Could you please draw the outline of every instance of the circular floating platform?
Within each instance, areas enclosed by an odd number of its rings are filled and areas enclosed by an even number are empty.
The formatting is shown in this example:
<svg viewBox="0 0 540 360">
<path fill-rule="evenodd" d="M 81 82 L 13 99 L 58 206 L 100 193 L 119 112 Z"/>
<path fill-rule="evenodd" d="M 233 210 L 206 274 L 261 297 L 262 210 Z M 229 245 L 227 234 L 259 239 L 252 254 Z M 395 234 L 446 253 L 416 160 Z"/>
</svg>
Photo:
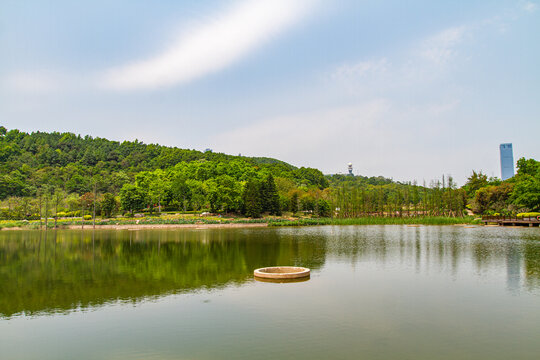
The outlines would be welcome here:
<svg viewBox="0 0 540 360">
<path fill-rule="evenodd" d="M 270 278 L 254 277 L 254 278 L 257 282 L 272 283 L 280 284 L 287 283 L 297 283 L 306 282 L 310 280 L 310 276 L 308 275 L 309 276 L 298 278 L 294 278 L 276 279 Z"/>
<path fill-rule="evenodd" d="M 254 272 L 254 276 L 259 278 L 272 279 L 295 279 L 302 278 L 310 276 L 310 269 L 302 267 L 282 266 L 276 267 L 269 267 L 256 269 Z"/>
</svg>

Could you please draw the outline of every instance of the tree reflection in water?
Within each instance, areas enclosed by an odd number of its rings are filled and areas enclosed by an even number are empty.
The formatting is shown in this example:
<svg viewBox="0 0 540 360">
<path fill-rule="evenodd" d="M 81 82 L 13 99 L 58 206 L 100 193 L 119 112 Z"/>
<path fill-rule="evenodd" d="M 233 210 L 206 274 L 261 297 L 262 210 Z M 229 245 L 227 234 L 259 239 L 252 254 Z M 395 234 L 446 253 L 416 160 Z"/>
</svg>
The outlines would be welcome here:
<svg viewBox="0 0 540 360">
<path fill-rule="evenodd" d="M 455 275 L 462 263 L 470 261 L 478 274 L 495 267 L 506 267 L 508 291 L 518 291 L 523 284 L 527 289 L 539 288 L 540 284 L 540 234 L 529 230 L 446 227 L 357 226 L 329 227 L 249 229 L 102 231 L 81 230 L 34 231 L 0 231 L 0 318 L 22 313 L 29 315 L 64 312 L 98 306 L 115 301 L 135 302 L 169 294 L 218 289 L 229 285 L 236 286 L 252 281 L 252 269 L 275 265 L 292 265 L 310 267 L 314 271 L 321 270 L 326 261 L 343 261 L 355 264 L 361 261 L 373 261 L 377 263 L 414 263 L 415 272 L 428 271 L 433 268 L 448 269 Z"/>
</svg>

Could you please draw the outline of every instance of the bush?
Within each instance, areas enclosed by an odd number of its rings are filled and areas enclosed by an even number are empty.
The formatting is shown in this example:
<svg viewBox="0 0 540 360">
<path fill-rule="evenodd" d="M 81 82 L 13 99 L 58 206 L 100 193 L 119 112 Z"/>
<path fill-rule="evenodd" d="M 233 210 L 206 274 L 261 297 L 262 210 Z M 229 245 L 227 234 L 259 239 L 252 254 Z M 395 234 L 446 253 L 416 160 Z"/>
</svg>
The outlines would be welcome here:
<svg viewBox="0 0 540 360">
<path fill-rule="evenodd" d="M 329 202 L 323 199 L 319 199 L 317 203 L 317 210 L 318 214 L 316 214 L 320 217 L 329 217 L 331 213 L 330 205 Z"/>
<path fill-rule="evenodd" d="M 80 216 L 80 210 L 78 211 L 70 211 L 64 212 L 66 211 L 61 211 L 57 212 L 57 217 L 75 217 Z"/>
<path fill-rule="evenodd" d="M 540 212 L 528 212 L 526 213 L 519 213 L 518 212 L 517 217 L 535 217 L 540 216 Z"/>
<path fill-rule="evenodd" d="M 92 218 L 92 216 L 90 215 L 84 215 L 83 219 L 86 220 L 91 220 Z"/>
</svg>

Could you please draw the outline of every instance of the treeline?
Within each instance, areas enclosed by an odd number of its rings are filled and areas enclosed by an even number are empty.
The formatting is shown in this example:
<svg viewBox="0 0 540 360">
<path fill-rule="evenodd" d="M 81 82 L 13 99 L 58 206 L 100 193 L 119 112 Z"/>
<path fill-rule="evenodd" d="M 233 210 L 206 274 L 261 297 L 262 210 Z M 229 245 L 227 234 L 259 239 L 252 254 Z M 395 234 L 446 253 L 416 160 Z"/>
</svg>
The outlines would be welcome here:
<svg viewBox="0 0 540 360">
<path fill-rule="evenodd" d="M 342 175 L 334 175 L 329 177 L 332 189 L 332 204 L 341 210 L 335 214 L 341 217 L 356 217 L 373 215 L 388 216 L 461 216 L 465 214 L 488 215 L 516 215 L 522 213 L 535 213 L 540 211 L 540 162 L 533 159 L 520 158 L 517 162 L 517 172 L 515 176 L 504 181 L 493 177 L 489 178 L 481 172 L 473 171 L 464 186 L 458 188 L 451 176 L 443 176 L 441 180 L 432 181 L 428 187 L 425 183 L 420 187 L 416 182 L 410 183 L 400 183 L 382 178 L 371 178 Z"/>
<path fill-rule="evenodd" d="M 34 219 L 63 217 L 133 215 L 138 212 L 157 213 L 164 211 L 201 212 L 240 214 L 249 217 L 259 217 L 265 214 L 278 216 L 286 212 L 292 215 L 300 213 L 311 216 L 348 218 L 367 216 L 437 216 L 458 217 L 473 211 L 478 214 L 513 213 L 539 210 L 540 194 L 540 167 L 535 160 L 519 159 L 517 176 L 504 182 L 486 176 L 480 172 L 474 172 L 463 187 L 458 188 L 450 175 L 427 184 L 395 182 L 387 178 L 344 175 L 324 175 L 317 169 L 297 167 L 275 159 L 246 157 L 182 149 L 138 142 L 119 142 L 68 133 L 27 133 L 0 127 L 0 219 Z"/>
<path fill-rule="evenodd" d="M 466 192 L 468 197 L 468 207 L 477 214 L 492 215 L 514 215 L 519 213 L 536 212 L 540 212 L 540 162 L 533 159 L 528 159 L 522 158 L 517 161 L 517 174 L 513 177 L 504 181 L 496 178 L 489 178 L 481 172 L 474 171 L 463 188 Z"/>
<path fill-rule="evenodd" d="M 144 144 L 140 142 L 117 142 L 99 138 L 83 137 L 68 133 L 25 133 L 0 127 L 0 198 L 3 202 L 0 211 L 0 217 L 6 219 L 31 219 L 54 216 L 79 216 L 95 214 L 107 217 L 120 213 L 132 214 L 136 211 L 159 212 L 163 210 L 203 211 L 244 214 L 255 218 L 264 213 L 279 215 L 283 211 L 297 211 L 300 207 L 313 209 L 311 195 L 328 188 L 328 180 L 319 170 L 310 168 L 299 168 L 275 159 L 246 157 Z"/>
<path fill-rule="evenodd" d="M 95 215 L 109 217 L 121 213 L 132 215 L 137 212 L 158 213 L 165 211 L 191 211 L 195 212 L 208 211 L 213 213 L 240 214 L 250 217 L 259 217 L 263 214 L 281 215 L 283 211 L 315 210 L 315 194 L 328 193 L 328 188 L 321 189 L 314 179 L 323 177 L 317 169 L 295 169 L 290 172 L 280 174 L 291 177 L 274 177 L 271 169 L 252 165 L 239 159 L 227 162 L 201 161 L 178 163 L 172 168 L 138 172 L 132 181 L 128 181 L 116 192 L 102 192 L 104 180 L 98 176 L 91 177 L 92 190 L 82 194 L 66 192 L 61 186 L 45 185 L 39 189 L 34 196 L 11 196 L 5 199 L 0 210 L 0 219 L 32 219 L 83 216 L 90 218 Z M 331 206 L 326 202 L 320 209 L 325 209 L 327 215 Z M 296 178 L 299 174 L 307 174 L 311 176 Z"/>
<path fill-rule="evenodd" d="M 203 152 L 143 143 L 137 140 L 120 142 L 88 136 L 83 137 L 70 133 L 51 133 L 39 132 L 27 133 L 14 129 L 9 131 L 0 125 L 0 200 L 11 196 L 24 197 L 36 197 L 41 188 L 50 187 L 69 193 L 83 194 L 94 190 L 95 178 L 99 179 L 97 192 L 118 194 L 123 185 L 134 181 L 137 174 L 143 171 L 150 171 L 170 168 L 179 163 L 205 162 L 228 164 L 233 161 L 239 161 L 253 168 L 271 171 L 274 175 L 293 179 L 299 184 L 313 185 L 322 188 L 327 187 L 328 183 L 322 173 L 316 169 L 298 168 L 276 159 L 227 155 L 210 151 Z"/>
<path fill-rule="evenodd" d="M 272 215 L 281 215 L 282 209 L 287 209 L 283 202 L 287 202 L 283 190 L 281 199 L 272 173 L 267 169 L 258 169 L 245 162 L 235 160 L 228 163 L 207 161 L 203 162 L 180 163 L 169 169 L 140 172 L 136 176 L 134 182 L 125 184 L 120 190 L 119 197 L 122 209 L 131 213 L 142 209 L 162 211 L 161 209 L 191 211 L 208 210 L 213 213 L 240 213 L 252 217 L 259 217 L 263 213 L 268 213 Z M 288 183 L 291 188 L 297 188 L 294 178 L 278 177 L 278 184 Z M 318 188 L 316 184 L 311 183 L 306 179 L 300 180 L 309 183 L 309 187 Z"/>
<path fill-rule="evenodd" d="M 352 181 L 344 181 L 332 190 L 332 202 L 337 209 L 336 216 L 343 217 L 384 216 L 400 217 L 407 216 L 439 216 L 460 217 L 464 215 L 464 210 L 467 203 L 466 194 L 463 189 L 459 189 L 451 177 L 443 177 L 441 181 L 433 181 L 428 188 L 425 184 L 421 187 L 416 183 L 388 183 L 384 185 L 366 185 L 362 178 L 358 182 Z"/>
</svg>

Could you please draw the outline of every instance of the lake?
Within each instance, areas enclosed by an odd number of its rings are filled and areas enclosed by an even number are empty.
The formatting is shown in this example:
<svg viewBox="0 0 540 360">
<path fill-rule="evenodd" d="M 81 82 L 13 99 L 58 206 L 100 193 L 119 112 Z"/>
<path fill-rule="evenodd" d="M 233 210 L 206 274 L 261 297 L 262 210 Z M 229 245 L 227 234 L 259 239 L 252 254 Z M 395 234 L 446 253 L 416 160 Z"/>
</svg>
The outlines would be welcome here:
<svg viewBox="0 0 540 360">
<path fill-rule="evenodd" d="M 409 359 L 538 359 L 540 352 L 540 232 L 538 228 L 513 228 L 470 226 L 323 226 L 296 228 L 121 230 L 0 231 L 0 359 Z M 253 269 L 277 265 L 297 265 L 311 268 L 311 276 L 307 281 L 288 283 L 259 282 L 253 278 Z"/>
</svg>

